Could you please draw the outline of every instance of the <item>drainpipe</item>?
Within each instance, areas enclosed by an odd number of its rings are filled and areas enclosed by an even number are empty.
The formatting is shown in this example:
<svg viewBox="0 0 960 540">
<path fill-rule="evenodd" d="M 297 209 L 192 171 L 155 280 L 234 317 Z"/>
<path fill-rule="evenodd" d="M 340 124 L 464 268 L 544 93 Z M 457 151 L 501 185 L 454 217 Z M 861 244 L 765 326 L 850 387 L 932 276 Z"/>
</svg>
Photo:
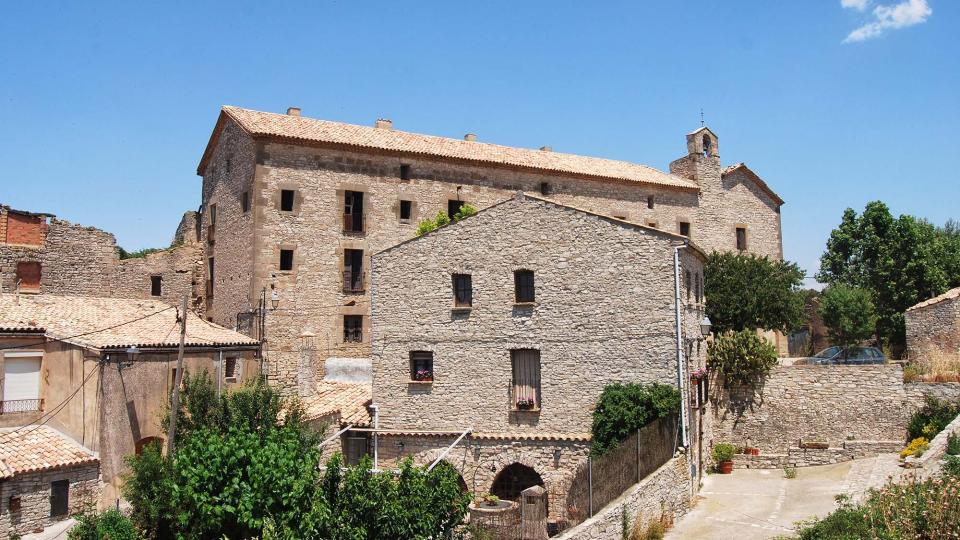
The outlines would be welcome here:
<svg viewBox="0 0 960 540">
<path fill-rule="evenodd" d="M 223 351 L 222 349 L 218 351 L 217 371 L 216 369 L 217 377 L 217 397 L 219 398 L 222 392 L 223 370 Z"/>
<path fill-rule="evenodd" d="M 378 472 L 378 431 L 377 433 L 378 426 L 379 406 L 376 404 L 371 404 L 370 407 L 373 412 L 373 425 L 374 429 L 373 436 L 373 457 L 374 463 L 373 470 Z"/>
<path fill-rule="evenodd" d="M 688 438 L 687 396 L 686 385 L 685 361 L 682 332 L 681 298 L 680 283 L 680 262 L 679 251 L 687 247 L 686 242 L 684 245 L 674 246 L 674 267 L 675 289 L 675 312 L 676 334 L 676 346 L 677 368 L 679 389 L 681 394 L 681 424 L 682 446 L 687 447 L 689 443 Z"/>
</svg>

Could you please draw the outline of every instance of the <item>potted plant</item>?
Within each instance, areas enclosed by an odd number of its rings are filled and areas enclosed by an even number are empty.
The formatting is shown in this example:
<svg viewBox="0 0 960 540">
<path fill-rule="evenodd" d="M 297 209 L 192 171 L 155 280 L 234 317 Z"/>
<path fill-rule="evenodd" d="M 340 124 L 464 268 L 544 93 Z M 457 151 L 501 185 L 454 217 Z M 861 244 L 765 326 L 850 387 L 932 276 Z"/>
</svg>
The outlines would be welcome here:
<svg viewBox="0 0 960 540">
<path fill-rule="evenodd" d="M 433 381 L 432 371 L 425 369 L 419 369 L 415 374 L 415 380 L 425 382 Z"/>
<path fill-rule="evenodd" d="M 483 497 L 485 505 L 489 506 L 494 507 L 498 506 L 500 500 L 498 496 L 492 494 L 488 494 Z"/>
<path fill-rule="evenodd" d="M 704 368 L 699 368 L 691 373 L 691 379 L 694 381 L 698 381 L 707 378 L 708 371 Z"/>
<path fill-rule="evenodd" d="M 535 399 L 518 399 L 516 405 L 519 410 L 532 410 L 535 406 Z"/>
<path fill-rule="evenodd" d="M 717 470 L 722 474 L 728 474 L 732 473 L 733 465 L 733 459 L 736 449 L 731 443 L 717 443 L 713 449 L 712 456 L 716 464 Z"/>
</svg>

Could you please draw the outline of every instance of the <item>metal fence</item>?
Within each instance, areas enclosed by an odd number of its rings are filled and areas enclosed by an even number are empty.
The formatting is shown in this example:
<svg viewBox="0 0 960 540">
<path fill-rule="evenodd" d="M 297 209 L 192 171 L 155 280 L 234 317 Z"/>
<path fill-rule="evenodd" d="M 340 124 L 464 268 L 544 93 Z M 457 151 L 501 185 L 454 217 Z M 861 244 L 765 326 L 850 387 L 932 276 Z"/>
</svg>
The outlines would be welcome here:
<svg viewBox="0 0 960 540">
<path fill-rule="evenodd" d="M 4 414 L 30 412 L 38 412 L 42 410 L 43 404 L 43 399 L 24 399 L 20 400 L 12 400 L 0 401 L 0 414 Z"/>
<path fill-rule="evenodd" d="M 568 526 L 573 526 L 592 516 L 634 484 L 640 481 L 672 458 L 678 445 L 679 419 L 678 415 L 670 415 L 651 422 L 614 448 L 598 457 L 590 457 L 580 465 L 573 479 L 567 498 L 567 516 Z"/>
</svg>

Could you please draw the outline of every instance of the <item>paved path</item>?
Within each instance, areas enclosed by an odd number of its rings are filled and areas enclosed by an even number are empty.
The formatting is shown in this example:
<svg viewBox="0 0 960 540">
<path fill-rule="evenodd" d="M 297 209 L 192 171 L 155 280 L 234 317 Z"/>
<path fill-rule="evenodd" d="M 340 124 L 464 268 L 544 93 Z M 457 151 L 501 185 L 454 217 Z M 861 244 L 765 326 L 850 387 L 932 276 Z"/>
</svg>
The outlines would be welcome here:
<svg viewBox="0 0 960 540">
<path fill-rule="evenodd" d="M 858 501 L 868 488 L 882 485 L 891 475 L 899 476 L 901 470 L 898 466 L 897 455 L 886 455 L 826 466 L 800 468 L 795 479 L 786 479 L 782 470 L 736 470 L 730 475 L 710 475 L 706 478 L 696 507 L 680 519 L 666 536 L 667 540 L 763 540 L 792 533 L 796 521 L 827 514 L 836 508 L 835 494 L 846 494 Z"/>
</svg>

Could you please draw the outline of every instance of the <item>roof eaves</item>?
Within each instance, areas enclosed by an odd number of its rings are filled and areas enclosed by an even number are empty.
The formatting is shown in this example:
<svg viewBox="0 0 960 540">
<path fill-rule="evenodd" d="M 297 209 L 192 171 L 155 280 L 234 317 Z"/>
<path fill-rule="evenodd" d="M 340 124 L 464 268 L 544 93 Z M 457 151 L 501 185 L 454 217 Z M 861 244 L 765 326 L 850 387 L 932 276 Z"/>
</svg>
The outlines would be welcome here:
<svg viewBox="0 0 960 540">
<path fill-rule="evenodd" d="M 742 162 L 723 169 L 721 176 L 727 175 L 739 170 L 745 171 L 758 187 L 774 200 L 774 201 L 779 207 L 786 203 L 779 195 L 770 188 L 768 184 L 746 165 L 746 164 Z"/>
</svg>

